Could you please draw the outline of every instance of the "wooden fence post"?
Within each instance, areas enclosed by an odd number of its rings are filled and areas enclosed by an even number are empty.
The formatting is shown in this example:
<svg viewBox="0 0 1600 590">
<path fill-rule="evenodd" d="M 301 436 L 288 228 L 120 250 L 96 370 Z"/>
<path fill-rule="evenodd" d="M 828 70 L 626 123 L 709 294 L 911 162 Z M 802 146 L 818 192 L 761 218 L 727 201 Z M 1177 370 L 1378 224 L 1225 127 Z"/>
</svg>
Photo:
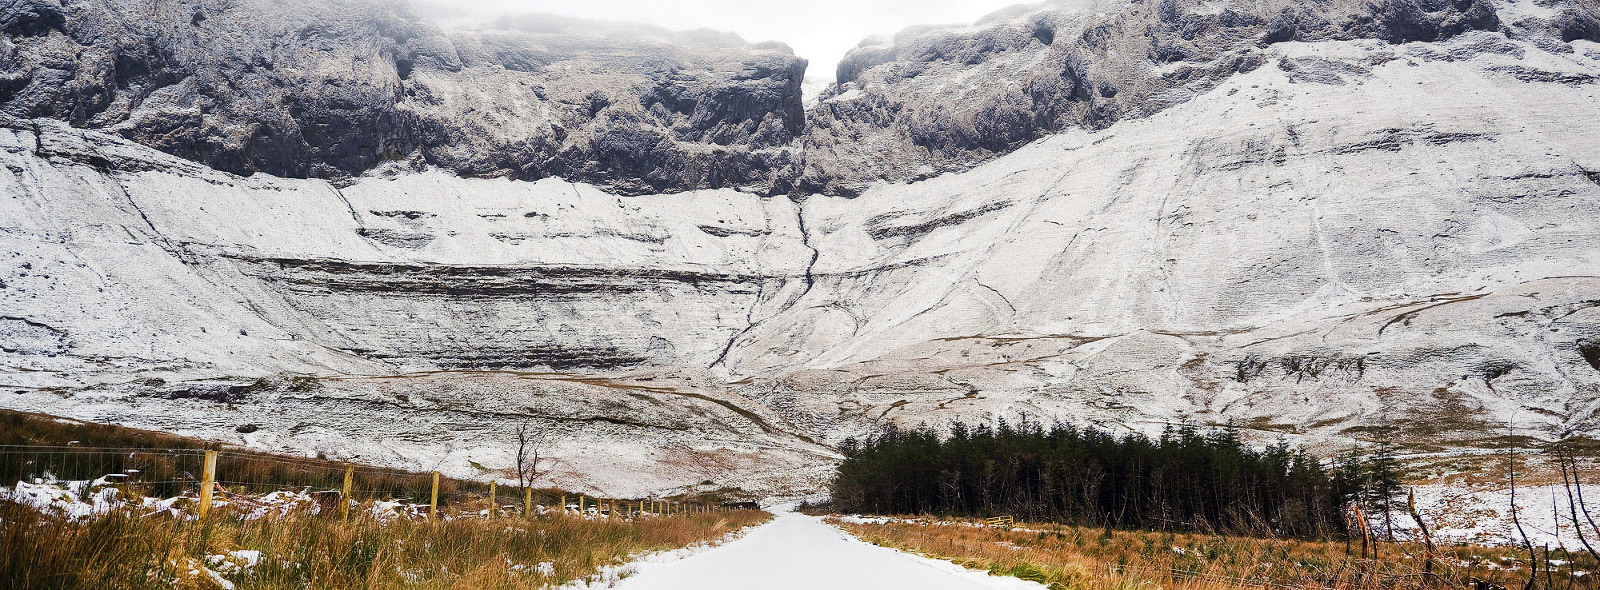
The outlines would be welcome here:
<svg viewBox="0 0 1600 590">
<path fill-rule="evenodd" d="M 206 451 L 204 457 L 203 473 L 200 494 L 200 503 L 198 513 L 200 518 L 206 517 L 210 510 L 212 505 L 216 474 L 217 451 Z"/>
<path fill-rule="evenodd" d="M 532 505 L 532 491 L 531 487 L 524 487 L 525 495 L 523 513 L 524 516 L 530 516 L 532 513 L 531 509 Z"/>
<path fill-rule="evenodd" d="M 347 465 L 346 467 L 341 494 L 341 520 L 349 521 L 351 497 L 353 485 L 353 465 Z"/>
<path fill-rule="evenodd" d="M 640 500 L 638 506 L 638 512 L 641 517 L 645 510 L 644 506 L 645 502 L 644 500 Z"/>
<path fill-rule="evenodd" d="M 432 471 L 432 488 L 429 513 L 429 520 L 435 520 L 437 509 L 440 478 L 440 471 Z"/>
<path fill-rule="evenodd" d="M 562 494 L 560 501 L 559 510 L 559 514 L 563 516 L 567 515 L 567 496 Z"/>
<path fill-rule="evenodd" d="M 490 518 L 497 516 L 498 508 L 496 500 L 497 482 L 491 480 L 489 490 Z"/>
<path fill-rule="evenodd" d="M 582 517 L 586 516 L 585 508 L 586 500 L 586 495 L 580 494 L 577 507 L 578 509 L 578 515 Z"/>
</svg>

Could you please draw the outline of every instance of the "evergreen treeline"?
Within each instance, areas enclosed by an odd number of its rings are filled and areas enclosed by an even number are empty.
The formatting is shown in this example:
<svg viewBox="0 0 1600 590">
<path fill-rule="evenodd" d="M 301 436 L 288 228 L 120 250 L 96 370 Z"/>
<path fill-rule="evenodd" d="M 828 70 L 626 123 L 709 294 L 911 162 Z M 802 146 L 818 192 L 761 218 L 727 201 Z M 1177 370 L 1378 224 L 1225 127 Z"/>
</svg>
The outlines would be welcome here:
<svg viewBox="0 0 1600 590">
<path fill-rule="evenodd" d="M 976 426 L 954 425 L 945 437 L 928 428 L 906 431 L 889 429 L 862 443 L 847 441 L 841 448 L 845 455 L 832 491 L 836 510 L 885 514 L 1013 515 L 1019 518 L 1127 528 L 1205 530 L 1307 537 L 1339 536 L 1346 533 L 1346 510 L 1352 501 L 1380 508 L 1399 491 L 1399 471 L 1387 453 L 1374 462 L 1347 453 L 1330 466 L 1282 442 L 1259 451 L 1243 443 L 1234 427 L 1203 431 L 1191 425 L 1167 429 L 1157 440 L 1135 434 L 1120 437 L 1098 429 L 1058 425 L 1048 428 L 1025 420 L 1019 425 Z"/>
</svg>

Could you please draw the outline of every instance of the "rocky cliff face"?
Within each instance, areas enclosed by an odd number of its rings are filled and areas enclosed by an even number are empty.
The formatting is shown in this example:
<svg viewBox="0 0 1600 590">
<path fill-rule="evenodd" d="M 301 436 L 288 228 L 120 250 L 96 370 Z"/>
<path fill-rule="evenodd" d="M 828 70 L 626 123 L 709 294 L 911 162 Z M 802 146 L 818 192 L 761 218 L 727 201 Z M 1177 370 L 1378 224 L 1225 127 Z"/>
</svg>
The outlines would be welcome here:
<svg viewBox="0 0 1600 590">
<path fill-rule="evenodd" d="M 599 183 L 626 194 L 710 186 L 772 185 L 788 154 L 773 147 L 789 143 L 804 127 L 800 90 L 805 64 L 782 45 L 750 45 L 731 35 L 708 32 L 678 33 L 641 26 L 605 26 L 550 17 L 505 19 L 485 29 L 447 34 L 400 4 L 373 0 L 74 2 L 18 0 L 1 13 L 0 110 L 13 117 L 49 117 L 111 132 L 236 175 L 260 172 L 289 177 L 346 178 L 390 161 L 437 166 L 468 176 L 498 176 L 532 180 L 554 176 Z"/>
<path fill-rule="evenodd" d="M 1600 7 L 1579 1 L 1510 4 L 1503 19 L 1490 0 L 1330 2 L 1071 1 L 1006 10 L 968 28 L 909 29 L 890 40 L 867 40 L 838 65 L 838 81 L 809 115 L 801 107 L 800 86 L 806 63 L 779 44 L 748 44 L 734 36 L 706 31 L 684 32 L 538 16 L 507 18 L 480 30 L 444 32 L 400 4 L 376 0 L 213 2 L 141 2 L 17 0 L 0 18 L 6 41 L 0 52 L 0 112 L 21 118 L 49 117 L 104 130 L 231 173 L 345 179 L 394 160 L 474 177 L 563 178 L 630 195 L 726 187 L 772 195 L 853 195 L 881 180 L 904 181 L 967 168 L 1068 127 L 1103 128 L 1123 118 L 1148 116 L 1203 93 L 1224 79 L 1262 66 L 1265 48 L 1277 43 L 1372 39 L 1392 44 L 1441 41 L 1473 31 L 1495 31 L 1555 52 L 1574 40 L 1600 41 Z"/>
<path fill-rule="evenodd" d="M 166 85 L 162 67 L 128 76 L 92 74 L 118 36 L 197 33 L 172 2 L 125 10 L 159 12 L 166 26 L 94 28 L 110 5 L 20 3 L 0 16 L 0 405 L 234 439 L 267 448 L 316 449 L 417 467 L 443 461 L 457 476 L 505 463 L 502 442 L 523 419 L 563 434 L 561 484 L 630 493 L 730 484 L 783 493 L 820 486 L 833 455 L 829 445 L 891 422 L 909 425 L 1009 415 L 1158 430 L 1168 420 L 1235 421 L 1258 431 L 1337 448 L 1376 434 L 1435 449 L 1493 445 L 1514 420 L 1517 437 L 1594 437 L 1600 412 L 1600 44 L 1594 2 L 1045 5 L 1005 12 L 966 29 L 926 29 L 867 43 L 841 65 L 841 82 L 804 116 L 792 107 L 800 62 L 784 51 L 708 33 L 675 33 L 548 20 L 508 20 L 481 31 L 443 33 L 423 23 L 414 35 L 377 22 L 416 22 L 405 10 L 368 4 L 318 4 L 341 18 L 283 15 L 284 32 L 311 21 L 340 32 L 304 46 L 258 35 L 243 11 L 212 9 L 196 25 L 241 19 L 207 44 L 274 47 L 282 54 L 256 92 L 194 60 L 223 60 L 224 51 L 198 51 L 181 60 L 193 67 Z M 250 138 L 265 112 L 297 132 L 270 139 L 302 157 L 280 158 Z M 373 160 L 361 148 L 371 129 L 405 129 Z M 643 136 L 682 161 L 616 147 Z M 355 116 L 308 141 L 309 122 Z M 393 81 L 390 103 L 356 100 Z"/>
<path fill-rule="evenodd" d="M 1256 69 L 1265 63 L 1268 47 L 1276 43 L 1373 39 L 1392 44 L 1445 40 L 1474 30 L 1493 31 L 1503 28 L 1490 0 L 1418 3 L 1411 0 L 1308 3 L 1294 1 L 1237 3 L 1171 0 L 1152 2 L 1097 2 L 1081 0 L 1012 8 L 967 28 L 910 29 L 890 39 L 868 39 L 838 65 L 837 84 L 816 109 L 807 151 L 851 156 L 822 159 L 818 183 L 839 189 L 880 178 L 904 180 L 965 168 L 1050 133 L 1073 127 L 1100 129 L 1126 118 L 1147 116 L 1199 96 L 1231 76 Z M 1560 14 L 1579 20 L 1594 16 L 1574 8 Z M 987 79 L 985 84 L 962 84 L 955 80 Z M 1549 33 L 1542 28 L 1532 35 L 1544 40 Z"/>
</svg>

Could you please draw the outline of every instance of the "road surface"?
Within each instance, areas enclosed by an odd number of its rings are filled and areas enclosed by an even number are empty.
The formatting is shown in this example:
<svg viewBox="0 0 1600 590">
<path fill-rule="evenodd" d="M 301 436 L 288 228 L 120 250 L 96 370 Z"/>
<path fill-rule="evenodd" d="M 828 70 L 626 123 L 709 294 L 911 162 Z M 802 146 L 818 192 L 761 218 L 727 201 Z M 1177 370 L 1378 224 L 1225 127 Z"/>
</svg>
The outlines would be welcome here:
<svg viewBox="0 0 1600 590">
<path fill-rule="evenodd" d="M 680 560 L 667 562 L 644 561 L 636 564 L 637 573 L 615 584 L 618 590 L 842 590 L 861 589 L 884 590 L 1043 590 L 1043 585 L 1008 577 L 996 577 L 947 562 L 925 558 L 859 541 L 813 517 L 791 512 L 776 512 L 775 520 L 754 529 L 740 539 Z"/>
</svg>

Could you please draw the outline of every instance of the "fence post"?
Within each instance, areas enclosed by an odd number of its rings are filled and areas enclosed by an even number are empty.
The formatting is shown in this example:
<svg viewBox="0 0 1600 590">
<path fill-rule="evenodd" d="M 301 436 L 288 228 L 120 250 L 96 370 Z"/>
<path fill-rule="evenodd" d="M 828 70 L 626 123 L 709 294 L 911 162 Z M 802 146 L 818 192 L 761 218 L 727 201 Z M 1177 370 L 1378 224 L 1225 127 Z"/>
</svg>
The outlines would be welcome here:
<svg viewBox="0 0 1600 590">
<path fill-rule="evenodd" d="M 529 517 L 532 513 L 531 509 L 532 505 L 532 491 L 531 487 L 525 486 L 524 489 L 525 493 L 523 515 Z"/>
<path fill-rule="evenodd" d="M 578 501 L 578 514 L 580 518 L 586 516 L 585 508 L 586 500 L 586 495 L 580 494 Z"/>
<path fill-rule="evenodd" d="M 490 518 L 497 516 L 498 510 L 496 499 L 496 494 L 497 482 L 491 480 L 489 490 Z"/>
<path fill-rule="evenodd" d="M 645 511 L 644 504 L 644 500 L 640 500 L 638 506 L 638 512 L 641 517 Z"/>
<path fill-rule="evenodd" d="M 562 495 L 560 500 L 559 513 L 561 516 L 565 516 L 567 513 L 566 505 L 567 505 L 567 495 Z"/>
<path fill-rule="evenodd" d="M 439 485 L 440 481 L 440 471 L 432 471 L 432 489 L 430 502 L 429 517 L 430 521 L 435 519 L 437 510 Z"/>
<path fill-rule="evenodd" d="M 212 505 L 216 474 L 217 451 L 206 451 L 204 457 L 203 473 L 200 494 L 200 503 L 198 513 L 200 518 L 206 517 Z"/>
<path fill-rule="evenodd" d="M 347 465 L 345 471 L 341 495 L 342 508 L 341 515 L 342 520 L 348 521 L 350 513 L 351 496 L 353 484 L 353 465 Z"/>
</svg>

